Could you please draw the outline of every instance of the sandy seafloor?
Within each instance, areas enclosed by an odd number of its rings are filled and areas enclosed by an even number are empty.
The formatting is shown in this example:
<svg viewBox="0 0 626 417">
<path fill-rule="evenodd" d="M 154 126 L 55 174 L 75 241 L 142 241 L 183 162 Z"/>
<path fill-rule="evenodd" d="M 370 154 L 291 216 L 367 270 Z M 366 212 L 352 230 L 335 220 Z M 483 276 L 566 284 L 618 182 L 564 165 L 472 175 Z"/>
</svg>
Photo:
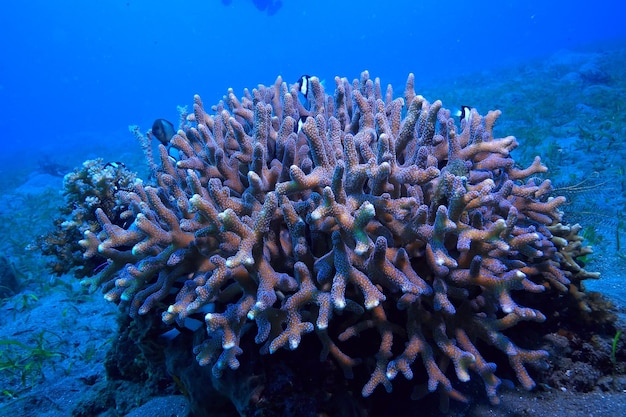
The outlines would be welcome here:
<svg viewBox="0 0 626 417">
<path fill-rule="evenodd" d="M 442 80 L 440 84 L 424 86 L 417 82 L 416 91 L 430 100 L 441 99 L 447 108 L 465 104 L 477 107 L 483 115 L 488 109 L 499 108 L 504 112 L 496 127 L 496 135 L 516 135 L 521 145 L 512 156 L 524 166 L 537 154 L 551 169 L 549 176 L 562 194 L 569 198 L 564 221 L 581 223 L 594 253 L 588 260 L 587 269 L 602 272 L 601 280 L 586 283 L 588 289 L 601 292 L 615 303 L 623 329 L 626 297 L 626 46 L 614 45 L 610 47 L 596 47 L 587 51 L 561 51 L 551 56 L 515 67 L 477 74 L 462 79 Z M 15 166 L 10 180 L 5 176 L 0 183 L 0 247 L 24 285 L 19 294 L 3 299 L 0 320 L 0 348 L 14 356 L 15 364 L 0 369 L 0 416 L 70 416 L 72 409 L 105 379 L 103 360 L 115 334 L 117 307 L 104 301 L 100 294 L 85 294 L 72 276 L 52 277 L 46 272 L 42 256 L 24 249 L 40 234 L 50 229 L 55 207 L 63 202 L 60 193 L 62 178 L 39 173 L 34 164 Z M 501 390 L 502 405 L 492 406 L 482 403 L 451 407 L 450 416 L 626 416 L 626 375 L 619 378 L 621 390 L 605 391 L 600 385 L 586 393 L 544 386 L 529 393 L 517 388 Z M 76 164 L 99 155 L 106 160 L 124 161 L 136 171 L 140 168 L 141 154 L 131 135 L 122 126 L 119 133 L 82 132 L 51 148 Z M 187 415 L 183 395 L 157 398 L 138 398 L 129 394 L 119 405 L 120 410 L 133 410 L 129 415 L 158 417 Z M 112 140 L 123 145 L 124 154 L 107 146 Z M 89 138 L 90 148 L 73 146 Z M 10 169 L 10 162 L 2 161 L 4 169 Z M 121 415 L 109 409 L 107 416 Z M 355 78 L 359 74 L 338 74 Z M 267 84 L 274 80 L 258 80 Z"/>
</svg>

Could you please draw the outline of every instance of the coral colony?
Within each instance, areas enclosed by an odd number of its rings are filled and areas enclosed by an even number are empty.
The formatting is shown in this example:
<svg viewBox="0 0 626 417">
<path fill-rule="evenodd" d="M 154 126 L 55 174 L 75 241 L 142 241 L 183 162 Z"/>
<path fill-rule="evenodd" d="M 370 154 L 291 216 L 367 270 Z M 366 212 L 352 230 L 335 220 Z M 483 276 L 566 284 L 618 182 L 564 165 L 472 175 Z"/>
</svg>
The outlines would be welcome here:
<svg viewBox="0 0 626 417">
<path fill-rule="evenodd" d="M 206 329 L 204 341 L 193 347 L 198 363 L 211 366 L 216 379 L 229 368 L 235 370 L 246 353 L 241 346 L 242 338 L 254 338 L 261 353 L 272 354 L 281 349 L 298 350 L 301 344 L 311 342 L 309 332 L 319 340 L 321 359 L 332 358 L 349 378 L 357 366 L 365 367 L 370 377 L 362 388 L 362 396 L 370 396 L 380 385 L 390 393 L 398 376 L 411 380 L 415 371 L 425 372 L 428 392 L 440 391 L 448 397 L 463 399 L 455 381 L 481 378 L 490 401 L 497 404 L 498 375 L 492 354 L 506 358 L 521 385 L 529 390 L 535 385 L 527 367 L 544 363 L 548 352 L 517 345 L 512 331 L 523 322 L 544 322 L 544 313 L 519 301 L 559 293 L 577 299 L 581 309 L 587 309 L 580 281 L 595 276 L 578 267 L 575 257 L 586 253 L 576 228 L 560 224 L 564 197 L 552 197 L 550 181 L 536 178 L 547 170 L 538 157 L 528 168 L 518 168 L 509 153 L 518 145 L 515 137 L 494 138 L 493 127 L 501 112 L 491 110 L 485 117 L 471 109 L 458 126 L 440 101 L 430 103 L 414 92 L 414 75 L 409 75 L 403 98 L 394 98 L 390 85 L 384 93 L 379 82 L 364 72 L 359 81 L 336 77 L 334 96 L 328 96 L 318 78 L 307 78 L 307 100 L 302 100 L 300 84 L 289 86 L 279 78 L 271 87 L 260 86 L 238 99 L 232 91 L 209 114 L 199 96 L 168 146 L 159 145 L 159 162 L 150 161 L 154 179 L 116 190 L 116 203 L 122 211 L 113 219 L 99 208 L 95 212 L 100 228 L 84 232 L 85 257 L 106 258 L 106 266 L 98 275 L 82 280 L 92 288 L 104 287 L 106 299 L 124 305 L 131 317 L 157 312 L 165 323 L 185 327 L 190 319 L 201 319 Z M 377 353 L 345 352 L 344 344 L 366 332 L 375 339 Z"/>
</svg>

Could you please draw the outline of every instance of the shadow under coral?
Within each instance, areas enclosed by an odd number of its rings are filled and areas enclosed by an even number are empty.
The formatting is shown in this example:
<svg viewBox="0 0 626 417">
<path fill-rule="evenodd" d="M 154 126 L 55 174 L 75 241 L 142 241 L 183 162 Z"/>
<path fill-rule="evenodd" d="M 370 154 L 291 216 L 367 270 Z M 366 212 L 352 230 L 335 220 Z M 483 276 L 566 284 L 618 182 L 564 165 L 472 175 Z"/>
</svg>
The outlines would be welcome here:
<svg viewBox="0 0 626 417">
<path fill-rule="evenodd" d="M 355 367 L 353 379 L 345 378 L 342 369 L 331 359 L 320 361 L 321 342 L 313 335 L 305 335 L 301 346 L 293 351 L 282 349 L 272 354 L 261 354 L 254 341 L 254 331 L 248 331 L 240 341 L 245 353 L 237 370 L 225 369 L 219 378 L 212 374 L 211 366 L 200 366 L 188 346 L 197 344 L 206 337 L 204 327 L 195 332 L 185 331 L 172 338 L 162 336 L 169 329 L 155 313 L 133 319 L 124 314 L 120 316 L 118 335 L 107 356 L 107 386 L 98 395 L 105 400 L 91 412 L 114 408 L 121 412 L 128 411 L 139 404 L 128 403 L 127 397 L 132 393 L 138 403 L 146 401 L 151 397 L 180 394 L 187 397 L 192 417 L 283 416 L 315 417 L 323 416 L 358 417 L 391 415 L 406 417 L 443 414 L 470 415 L 475 407 L 491 404 L 478 377 L 474 377 L 468 382 L 455 381 L 454 372 L 446 372 L 467 397 L 467 402 L 448 402 L 449 398 L 445 393 L 426 395 L 421 398 L 412 397 L 413 387 L 422 383 L 426 394 L 426 371 L 416 366 L 416 378 L 422 377 L 423 381 L 398 378 L 391 393 L 378 389 L 369 397 L 362 397 L 361 389 L 368 379 L 373 362 Z M 619 389 L 610 381 L 617 381 L 626 369 L 623 349 L 617 349 L 617 358 L 611 359 L 611 341 L 617 329 L 612 307 L 599 293 L 587 293 L 587 301 L 591 311 L 583 315 L 571 298 L 557 295 L 548 300 L 533 300 L 528 297 L 520 301 L 532 307 L 541 307 L 547 316 L 544 323 L 523 323 L 508 334 L 514 341 L 534 349 L 546 349 L 551 355 L 546 368 L 529 370 L 538 384 L 537 391 L 556 390 L 582 392 Z M 376 331 L 363 332 L 359 338 L 349 340 L 341 347 L 348 353 L 359 351 L 361 355 L 373 357 L 378 348 Z M 480 345 L 481 351 L 495 359 L 499 373 L 504 380 L 515 380 L 515 375 L 505 355 L 495 349 Z M 73 415 L 88 415 L 77 411 L 94 405 L 92 399 L 79 404 Z M 504 385 L 512 388 L 512 382 Z"/>
</svg>

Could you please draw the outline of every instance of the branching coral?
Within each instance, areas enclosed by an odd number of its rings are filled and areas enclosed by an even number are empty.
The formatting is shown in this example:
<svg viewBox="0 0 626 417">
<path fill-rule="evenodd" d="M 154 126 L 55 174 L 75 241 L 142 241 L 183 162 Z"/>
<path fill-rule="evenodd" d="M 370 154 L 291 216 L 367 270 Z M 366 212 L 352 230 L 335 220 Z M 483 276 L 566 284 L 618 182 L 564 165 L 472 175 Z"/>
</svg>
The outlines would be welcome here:
<svg viewBox="0 0 626 417">
<path fill-rule="evenodd" d="M 260 86 L 238 99 L 232 90 L 209 114 L 198 95 L 187 121 L 170 142 L 180 155 L 175 161 L 162 145 L 154 184 L 135 183 L 133 189 L 116 193 L 127 227 L 119 226 L 102 208 L 95 211 L 102 230 L 86 230 L 82 242 L 86 255 L 108 258 L 108 266 L 97 276 L 83 280 L 91 288 L 102 286 L 109 300 L 127 305 L 131 317 L 159 310 L 165 323 L 183 326 L 188 318 L 203 318 L 207 337 L 194 350 L 201 365 L 212 365 L 214 375 L 239 367 L 242 337 L 254 337 L 262 353 L 273 353 L 282 348 L 297 350 L 306 334 L 315 333 L 322 344 L 322 357 L 332 356 L 349 376 L 362 360 L 371 365 L 371 376 L 361 393 L 368 397 L 380 384 L 389 392 L 398 373 L 411 380 L 420 362 L 426 370 L 428 392 L 439 390 L 460 399 L 452 377 L 465 382 L 475 375 L 481 377 L 491 402 L 498 403 L 496 365 L 488 355 L 501 350 L 521 384 L 528 389 L 536 385 L 526 369 L 529 364 L 541 364 L 548 353 L 516 345 L 509 331 L 523 321 L 543 322 L 542 312 L 515 301 L 519 293 L 567 292 L 581 280 L 571 281 L 574 259 L 560 252 L 568 243 L 566 236 L 555 241 L 553 231 L 560 227 L 562 197 L 549 197 L 551 182 L 534 176 L 547 171 L 538 158 L 527 169 L 518 168 L 509 154 L 518 145 L 515 137 L 494 138 L 493 127 L 501 112 L 493 110 L 483 117 L 475 111 L 458 126 L 440 101 L 430 102 L 415 93 L 411 74 L 403 98 L 394 98 L 391 86 L 383 93 L 379 80 L 364 72 L 359 81 L 336 77 L 334 98 L 325 94 L 319 79 L 311 78 L 310 97 L 303 103 L 296 88 L 278 78 L 273 86 Z M 359 334 L 372 331 L 378 337 L 378 351 L 372 359 L 367 353 L 348 355 L 341 347 Z"/>
</svg>

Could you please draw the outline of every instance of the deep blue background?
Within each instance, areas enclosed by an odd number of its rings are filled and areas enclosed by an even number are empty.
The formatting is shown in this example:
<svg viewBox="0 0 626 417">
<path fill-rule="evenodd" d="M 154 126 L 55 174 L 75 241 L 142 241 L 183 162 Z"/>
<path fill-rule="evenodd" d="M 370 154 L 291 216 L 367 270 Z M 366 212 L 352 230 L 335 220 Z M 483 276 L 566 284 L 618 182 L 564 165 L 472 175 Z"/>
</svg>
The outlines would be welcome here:
<svg viewBox="0 0 626 417">
<path fill-rule="evenodd" d="M 3 145 L 3 159 L 39 157 L 41 152 L 67 152 L 63 145 L 77 136 L 86 150 L 104 134 L 127 135 L 128 124 L 139 124 L 146 131 L 157 116 L 176 120 L 176 105 L 190 104 L 194 93 L 201 94 L 205 103 L 216 103 L 230 86 L 240 95 L 242 88 L 271 83 L 279 73 L 292 83 L 304 72 L 332 80 L 334 74 L 354 78 L 365 68 L 387 83 L 402 84 L 408 72 L 416 72 L 419 86 L 438 79 L 509 65 L 528 58 L 543 56 L 563 48 L 575 48 L 601 41 L 626 39 L 625 7 L 620 0 L 572 1 L 557 0 L 509 1 L 447 1 L 385 0 L 381 1 L 283 0 L 283 8 L 271 18 L 255 9 L 250 0 L 234 0 L 228 8 L 218 0 L 34 0 L 3 2 L 0 13 L 0 135 Z M 108 145 L 115 150 L 116 140 L 109 140 Z"/>
</svg>

